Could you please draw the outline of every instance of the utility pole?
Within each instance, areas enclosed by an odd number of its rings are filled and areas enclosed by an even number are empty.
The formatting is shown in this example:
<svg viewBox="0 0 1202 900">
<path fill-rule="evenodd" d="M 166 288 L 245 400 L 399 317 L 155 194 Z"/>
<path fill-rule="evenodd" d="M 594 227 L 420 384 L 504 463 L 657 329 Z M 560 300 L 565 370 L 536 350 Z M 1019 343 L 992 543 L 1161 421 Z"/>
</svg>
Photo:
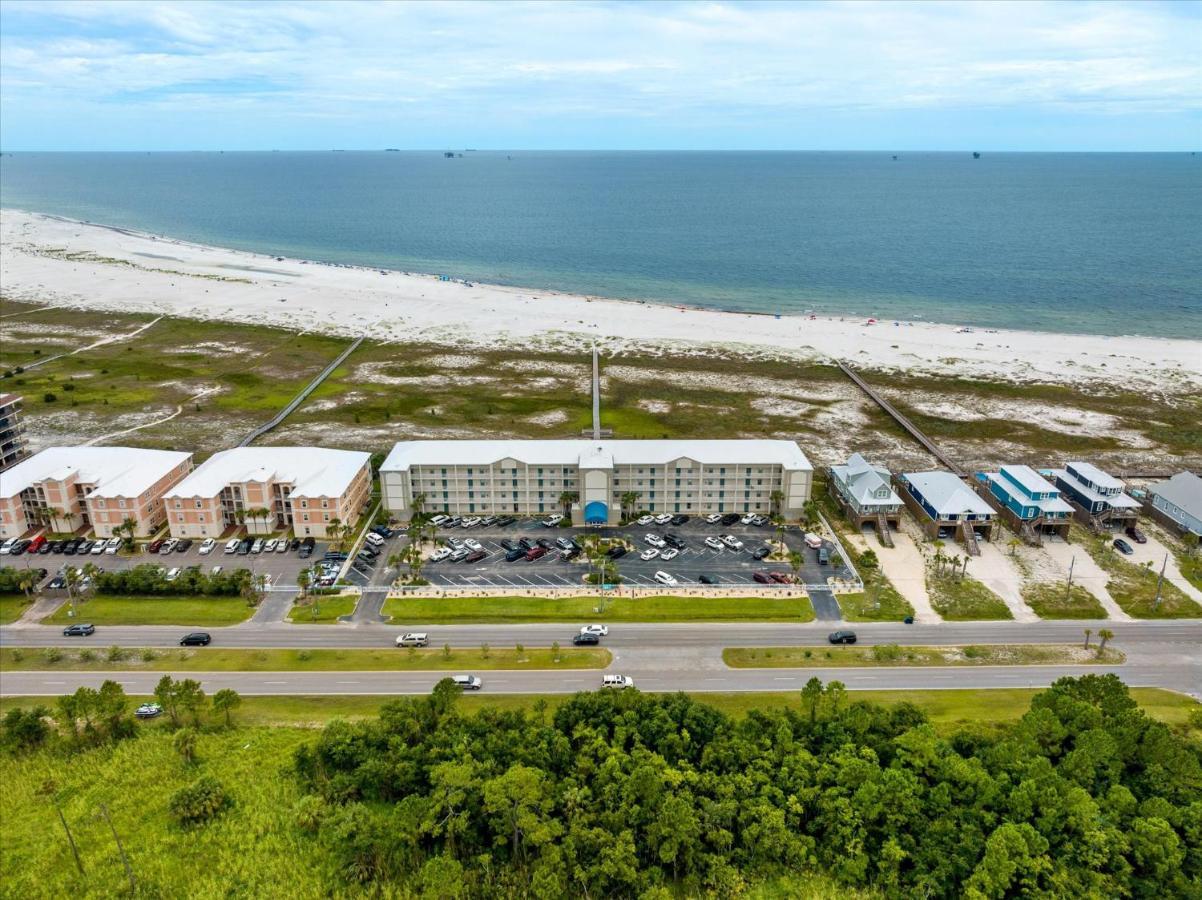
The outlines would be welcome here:
<svg viewBox="0 0 1202 900">
<path fill-rule="evenodd" d="M 1161 592 L 1167 564 L 1168 554 L 1166 553 L 1158 580 L 1153 610 L 1158 609 L 1161 598 Z"/>
<path fill-rule="evenodd" d="M 106 804 L 100 804 L 99 808 L 112 833 L 121 857 L 127 876 L 129 880 L 132 894 L 136 894 L 137 888 L 137 884 L 133 871 L 118 834 L 112 822 Z"/>
<path fill-rule="evenodd" d="M 66 820 L 60 807 L 55 803 L 55 810 L 66 833 L 69 844 L 77 867 L 81 875 L 84 874 L 84 870 L 77 846 Z"/>
<path fill-rule="evenodd" d="M 1068 584 L 1066 594 L 1066 603 L 1071 602 L 1071 592 L 1073 576 L 1073 571 L 1075 563 L 1075 553 L 1070 561 L 1070 566 L 1068 574 Z"/>
</svg>

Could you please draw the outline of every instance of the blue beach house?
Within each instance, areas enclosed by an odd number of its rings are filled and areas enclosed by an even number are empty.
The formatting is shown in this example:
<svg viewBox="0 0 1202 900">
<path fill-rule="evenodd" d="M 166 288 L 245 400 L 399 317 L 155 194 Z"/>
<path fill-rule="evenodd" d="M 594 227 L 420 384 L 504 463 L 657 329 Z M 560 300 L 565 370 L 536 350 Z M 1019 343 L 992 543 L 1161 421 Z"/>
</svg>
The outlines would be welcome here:
<svg viewBox="0 0 1202 900">
<path fill-rule="evenodd" d="M 1001 466 L 997 473 L 977 473 L 976 477 L 987 489 L 1003 516 L 1020 535 L 1037 542 L 1039 534 L 1058 533 L 1066 538 L 1073 509 L 1060 495 L 1060 490 L 1027 465 Z"/>
<path fill-rule="evenodd" d="M 897 479 L 901 497 L 930 538 L 953 535 L 963 542 L 969 555 L 979 555 L 976 540 L 980 536 L 989 541 L 992 537 L 994 509 L 957 476 L 944 470 L 900 474 Z"/>
<path fill-rule="evenodd" d="M 1063 498 L 1073 506 L 1081 518 L 1096 528 L 1124 528 L 1135 524 L 1140 507 L 1140 503 L 1125 493 L 1123 482 L 1088 462 L 1070 461 L 1061 469 L 1052 470 L 1049 474 L 1062 493 Z"/>
</svg>

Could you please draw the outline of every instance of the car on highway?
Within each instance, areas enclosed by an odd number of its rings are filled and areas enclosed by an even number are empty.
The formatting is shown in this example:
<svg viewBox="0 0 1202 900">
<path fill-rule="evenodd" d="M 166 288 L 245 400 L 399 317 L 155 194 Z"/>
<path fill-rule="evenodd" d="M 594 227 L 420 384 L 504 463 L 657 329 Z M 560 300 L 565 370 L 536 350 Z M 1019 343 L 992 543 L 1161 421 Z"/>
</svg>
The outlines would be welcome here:
<svg viewBox="0 0 1202 900">
<path fill-rule="evenodd" d="M 608 635 L 609 631 L 608 626 L 603 624 L 592 624 L 581 627 L 580 633 L 591 633 L 603 637 Z"/>
<path fill-rule="evenodd" d="M 455 686 L 463 690 L 480 690 L 482 687 L 482 681 L 478 676 L 470 675 L 452 675 L 451 680 Z"/>
<path fill-rule="evenodd" d="M 614 674 L 607 674 L 602 677 L 601 687 L 604 689 L 625 689 L 634 687 L 634 681 L 630 676 Z"/>
<path fill-rule="evenodd" d="M 656 572 L 653 577 L 656 582 L 668 586 L 678 586 L 678 580 L 667 572 L 661 570 Z"/>
<path fill-rule="evenodd" d="M 757 561 L 765 558 L 771 554 L 771 550 L 768 546 L 763 546 L 756 549 L 752 554 L 752 558 Z"/>
<path fill-rule="evenodd" d="M 572 637 L 572 643 L 577 646 L 585 646 L 598 645 L 600 642 L 600 636 L 592 633 L 587 633 L 581 632 Z"/>
<path fill-rule="evenodd" d="M 660 551 L 656 548 L 652 547 L 640 553 L 640 559 L 643 561 L 649 561 L 656 558 L 660 555 Z"/>
<path fill-rule="evenodd" d="M 192 632 L 181 638 L 179 642 L 180 646 L 206 646 L 211 643 L 211 635 L 206 632 Z"/>
<path fill-rule="evenodd" d="M 162 706 L 157 703 L 143 703 L 135 711 L 135 717 L 139 719 L 148 719 L 155 718 L 162 714 L 163 710 Z"/>
<path fill-rule="evenodd" d="M 63 635 L 68 637 L 81 636 L 91 636 L 95 631 L 95 626 L 90 623 L 79 623 L 70 625 L 63 630 Z"/>
<path fill-rule="evenodd" d="M 1128 556 L 1133 555 L 1134 551 L 1132 547 L 1123 538 L 1118 538 L 1113 541 L 1113 547 L 1123 554 Z"/>
<path fill-rule="evenodd" d="M 838 630 L 828 634 L 828 641 L 832 644 L 853 644 L 857 642 L 857 637 L 855 632 L 850 630 Z"/>
<path fill-rule="evenodd" d="M 720 522 L 722 518 L 721 514 L 713 513 L 715 514 L 710 514 L 705 517 L 704 521 L 709 524 L 716 524 Z"/>
<path fill-rule="evenodd" d="M 1140 544 L 1147 543 L 1147 537 L 1137 526 L 1130 526 L 1125 529 L 1125 534 L 1133 540 Z"/>
<path fill-rule="evenodd" d="M 678 556 L 680 551 L 674 547 L 670 547 L 661 551 L 660 556 L 663 561 L 668 561 Z"/>
<path fill-rule="evenodd" d="M 725 548 L 725 544 L 717 538 L 713 537 L 707 537 L 704 542 L 706 546 L 716 551 L 723 551 Z"/>
<path fill-rule="evenodd" d="M 739 539 L 732 535 L 728 534 L 720 536 L 720 540 L 728 547 L 735 550 L 741 550 L 744 545 Z"/>
<path fill-rule="evenodd" d="M 198 551 L 200 555 L 208 555 L 213 551 L 216 545 L 216 540 L 212 538 L 206 538 L 200 545 Z"/>
<path fill-rule="evenodd" d="M 398 636 L 395 642 L 397 647 L 424 647 L 428 646 L 428 634 L 423 632 L 421 633 L 406 633 Z"/>
</svg>

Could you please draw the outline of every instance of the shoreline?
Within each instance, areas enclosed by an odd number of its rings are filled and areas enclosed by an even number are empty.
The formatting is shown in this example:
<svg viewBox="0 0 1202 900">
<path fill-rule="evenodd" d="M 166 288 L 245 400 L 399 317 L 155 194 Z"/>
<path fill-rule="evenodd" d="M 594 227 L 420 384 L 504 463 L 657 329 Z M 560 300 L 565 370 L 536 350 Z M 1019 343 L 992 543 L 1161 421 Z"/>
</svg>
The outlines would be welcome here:
<svg viewBox="0 0 1202 900">
<path fill-rule="evenodd" d="M 596 343 L 606 353 L 722 353 L 830 362 L 838 358 L 864 369 L 1025 382 L 1119 381 L 1127 385 L 1175 392 L 1202 387 L 1202 341 L 1177 338 L 1105 335 L 975 328 L 915 320 L 731 310 L 638 299 L 620 299 L 492 284 L 355 264 L 314 261 L 218 247 L 126 228 L 7 208 L 0 210 L 3 294 L 10 299 L 57 306 L 99 308 L 261 324 L 358 336 L 391 342 L 422 342 L 468 346 L 526 344 L 545 349 L 584 349 Z"/>
</svg>

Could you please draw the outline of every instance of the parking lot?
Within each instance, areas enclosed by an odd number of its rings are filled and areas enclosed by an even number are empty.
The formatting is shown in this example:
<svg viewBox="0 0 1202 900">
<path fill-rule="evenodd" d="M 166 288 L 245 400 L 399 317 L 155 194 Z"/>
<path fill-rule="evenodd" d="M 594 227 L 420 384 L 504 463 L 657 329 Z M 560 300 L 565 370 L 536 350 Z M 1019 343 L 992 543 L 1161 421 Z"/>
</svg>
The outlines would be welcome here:
<svg viewBox="0 0 1202 900">
<path fill-rule="evenodd" d="M 18 556 L 7 555 L 0 557 L 0 565 L 23 569 L 46 569 L 48 574 L 39 584 L 44 587 L 63 567 L 72 566 L 80 570 L 89 563 L 107 572 L 119 571 L 145 564 L 154 564 L 169 569 L 197 565 L 207 574 L 216 565 L 227 571 L 240 568 L 247 568 L 256 576 L 263 574 L 269 578 L 269 587 L 295 588 L 297 572 L 320 560 L 328 547 L 324 542 L 317 543 L 310 559 L 300 559 L 296 550 L 242 555 L 224 553 L 225 541 L 219 541 L 210 554 L 200 555 L 201 541 L 194 541 L 186 552 L 148 553 L 142 544 L 134 555 L 98 553 L 67 555 L 60 553 L 24 553 Z"/>
<path fill-rule="evenodd" d="M 624 585 L 656 586 L 655 572 L 668 572 L 681 585 L 697 585 L 702 574 L 709 576 L 717 587 L 737 585 L 751 589 L 781 589 L 788 585 L 763 585 L 753 580 L 754 572 L 778 572 L 792 575 L 792 567 L 785 561 L 754 560 L 751 553 L 777 537 L 775 527 L 711 524 L 695 518 L 679 526 L 667 525 L 630 526 L 595 528 L 547 528 L 537 519 L 523 519 L 505 528 L 485 527 L 439 530 L 438 538 L 475 539 L 488 557 L 474 563 L 444 561 L 427 563 L 422 574 L 431 584 L 459 587 L 557 587 L 580 585 L 590 568 L 584 555 L 567 562 L 555 551 L 533 561 L 522 559 L 507 563 L 501 540 L 576 538 L 594 533 L 605 539 L 623 538 L 635 548 L 615 562 Z M 805 562 L 800 575 L 801 582 L 811 584 L 825 583 L 828 577 L 851 577 L 839 553 L 831 547 L 831 564 L 819 565 L 817 550 L 805 546 L 804 533 L 794 528 L 785 532 L 785 542 L 789 549 L 802 552 Z M 674 534 L 686 544 L 672 560 L 641 560 L 640 553 L 649 548 L 643 538 L 647 534 Z M 715 549 L 705 544 L 705 538 L 729 533 L 743 543 L 742 549 Z"/>
</svg>

